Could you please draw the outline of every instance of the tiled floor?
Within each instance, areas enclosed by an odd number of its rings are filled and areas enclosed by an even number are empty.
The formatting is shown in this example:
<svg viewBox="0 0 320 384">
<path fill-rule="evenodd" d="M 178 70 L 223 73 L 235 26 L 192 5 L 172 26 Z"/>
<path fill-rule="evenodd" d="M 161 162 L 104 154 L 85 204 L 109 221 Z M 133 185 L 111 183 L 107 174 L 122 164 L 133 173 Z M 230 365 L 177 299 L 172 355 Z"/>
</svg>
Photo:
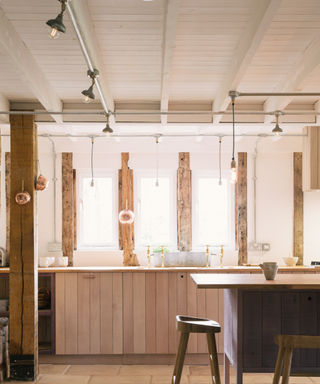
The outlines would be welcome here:
<svg viewBox="0 0 320 384">
<path fill-rule="evenodd" d="M 113 365 L 54 365 L 40 364 L 40 373 L 38 381 L 39 384 L 170 384 L 173 370 L 173 366 L 161 366 L 157 365 L 151 366 L 131 366 L 127 365 L 123 366 Z M 183 376 L 180 384 L 212 384 L 209 366 L 184 366 Z M 272 374 L 244 374 L 244 384 L 272 384 Z M 320 384 L 320 378 L 290 377 L 290 384 Z M 231 367 L 231 383 L 235 384 L 235 372 Z M 223 384 L 223 367 L 221 367 L 221 378 Z"/>
</svg>

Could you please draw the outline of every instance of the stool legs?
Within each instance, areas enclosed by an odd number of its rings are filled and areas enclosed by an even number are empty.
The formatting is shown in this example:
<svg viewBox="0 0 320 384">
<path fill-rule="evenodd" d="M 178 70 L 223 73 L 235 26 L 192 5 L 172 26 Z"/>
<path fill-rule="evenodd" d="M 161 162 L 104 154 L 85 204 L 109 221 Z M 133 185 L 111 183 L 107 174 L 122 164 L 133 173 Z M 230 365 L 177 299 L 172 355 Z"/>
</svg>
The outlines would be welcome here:
<svg viewBox="0 0 320 384">
<path fill-rule="evenodd" d="M 279 384 L 282 367 L 283 365 L 282 384 L 289 384 L 289 380 L 291 369 L 293 350 L 293 348 L 286 347 L 280 347 L 279 349 L 274 376 L 273 380 L 273 384 Z"/>
<path fill-rule="evenodd" d="M 180 384 L 181 377 L 187 346 L 188 341 L 189 337 L 189 333 L 187 333 L 181 332 L 179 342 L 178 349 L 175 362 L 174 370 L 171 384 Z"/>
<path fill-rule="evenodd" d="M 281 373 L 282 368 L 283 364 L 285 349 L 284 347 L 279 347 L 279 350 L 276 364 L 274 376 L 273 380 L 273 384 L 279 384 Z"/>
<path fill-rule="evenodd" d="M 221 384 L 220 377 L 219 367 L 217 355 L 217 350 L 216 345 L 215 336 L 216 335 L 207 333 L 206 335 L 207 337 L 207 342 L 209 355 L 211 374 L 213 384 Z"/>
</svg>

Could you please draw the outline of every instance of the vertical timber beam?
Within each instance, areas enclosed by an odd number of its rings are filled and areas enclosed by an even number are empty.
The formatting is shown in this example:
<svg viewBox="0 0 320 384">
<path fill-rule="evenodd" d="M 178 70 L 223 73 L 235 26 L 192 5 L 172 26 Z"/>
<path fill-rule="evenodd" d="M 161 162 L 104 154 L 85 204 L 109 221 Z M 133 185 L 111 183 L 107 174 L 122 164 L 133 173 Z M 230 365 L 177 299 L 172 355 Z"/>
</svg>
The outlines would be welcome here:
<svg viewBox="0 0 320 384">
<path fill-rule="evenodd" d="M 34 123 L 34 116 L 14 115 L 11 119 L 11 184 L 10 193 L 11 197 L 10 214 L 10 290 L 9 294 L 10 304 L 10 376 L 12 380 L 23 381 L 35 381 L 38 374 L 38 315 L 37 288 L 38 282 L 37 267 L 38 261 L 37 248 L 37 196 L 35 188 L 37 173 L 37 129 Z M 31 201 L 25 205 L 18 205 L 15 201 L 15 196 L 17 192 L 22 190 L 22 180 L 24 180 L 24 189 L 30 193 Z"/>
<path fill-rule="evenodd" d="M 73 153 L 62 153 L 62 245 L 63 255 L 68 257 L 68 266 L 73 266 L 74 230 L 73 193 Z"/>
<path fill-rule="evenodd" d="M 74 250 L 77 250 L 77 198 L 76 194 L 77 188 L 77 182 L 76 184 L 77 178 L 76 173 L 76 169 L 73 169 L 73 196 L 74 220 Z"/>
<path fill-rule="evenodd" d="M 247 152 L 238 152 L 238 184 L 237 188 L 238 212 L 238 220 L 237 218 L 238 226 L 238 265 L 242 265 L 247 262 Z"/>
<path fill-rule="evenodd" d="M 10 264 L 10 202 L 11 180 L 11 153 L 6 151 L 5 156 L 5 177 L 6 199 L 6 248 L 7 264 Z"/>
<path fill-rule="evenodd" d="M 133 185 L 133 181 L 132 172 L 128 166 L 129 157 L 129 153 L 122 153 L 121 156 L 122 168 L 121 172 L 122 182 L 122 196 L 121 201 L 122 205 L 121 210 L 126 209 L 126 202 L 128 202 L 128 209 L 133 210 L 133 191 L 132 193 Z M 122 226 L 122 231 L 123 253 L 123 266 L 138 266 L 140 265 L 136 254 L 133 253 L 133 229 L 132 224 L 126 224 Z"/>
<path fill-rule="evenodd" d="M 118 209 L 119 213 L 121 212 L 122 208 L 122 169 L 118 170 Z M 123 227 L 119 220 L 118 222 L 119 238 L 119 250 L 123 250 Z"/>
<path fill-rule="evenodd" d="M 304 234 L 303 229 L 303 202 L 302 179 L 302 152 L 295 152 L 293 155 L 294 181 L 294 237 L 293 256 L 298 257 L 297 265 L 303 265 L 303 238 Z"/>
<path fill-rule="evenodd" d="M 191 203 L 192 195 L 191 182 L 190 159 L 190 153 L 184 152 L 179 152 L 179 165 L 177 177 L 177 192 L 178 196 L 177 207 L 177 246 L 180 251 L 189 252 L 192 248 L 192 218 Z"/>
</svg>

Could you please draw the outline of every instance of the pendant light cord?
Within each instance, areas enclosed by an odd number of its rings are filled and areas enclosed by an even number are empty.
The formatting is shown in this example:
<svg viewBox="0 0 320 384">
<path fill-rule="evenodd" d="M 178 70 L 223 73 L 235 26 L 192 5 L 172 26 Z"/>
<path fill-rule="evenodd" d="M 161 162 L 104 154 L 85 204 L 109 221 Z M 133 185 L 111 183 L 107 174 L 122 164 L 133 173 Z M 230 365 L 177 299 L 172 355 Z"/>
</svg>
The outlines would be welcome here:
<svg viewBox="0 0 320 384">
<path fill-rule="evenodd" d="M 232 108 L 233 124 L 233 147 L 232 156 L 232 160 L 234 160 L 235 143 L 235 123 L 234 106 L 234 102 L 235 102 L 233 98 L 232 101 Z"/>
<path fill-rule="evenodd" d="M 221 174 L 221 151 L 222 139 L 220 136 L 219 141 L 219 185 L 222 185 Z"/>
<path fill-rule="evenodd" d="M 160 186 L 159 185 L 158 176 L 158 137 L 156 137 L 156 158 L 157 156 L 156 163 L 157 170 L 156 175 L 156 187 Z"/>
<path fill-rule="evenodd" d="M 95 185 L 94 184 L 93 166 L 93 150 L 94 144 L 94 140 L 92 137 L 92 142 L 91 157 L 91 171 L 92 177 L 91 186 Z"/>
</svg>

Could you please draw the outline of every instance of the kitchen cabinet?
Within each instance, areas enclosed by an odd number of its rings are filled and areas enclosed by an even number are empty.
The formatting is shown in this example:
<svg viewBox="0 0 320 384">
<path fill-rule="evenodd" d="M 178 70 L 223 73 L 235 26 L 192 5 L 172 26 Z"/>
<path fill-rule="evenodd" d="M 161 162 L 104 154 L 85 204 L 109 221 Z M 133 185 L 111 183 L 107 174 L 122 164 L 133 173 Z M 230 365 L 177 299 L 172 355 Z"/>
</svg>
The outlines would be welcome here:
<svg viewBox="0 0 320 384">
<path fill-rule="evenodd" d="M 136 271 L 132 272 L 56 273 L 56 354 L 121 354 L 125 355 L 158 354 L 164 355 L 171 354 L 176 354 L 178 343 L 178 335 L 175 324 L 176 314 L 207 317 L 217 320 L 223 327 L 223 291 L 213 290 L 206 290 L 199 292 L 187 272 L 158 271 L 151 271 L 145 272 Z M 190 338 L 188 353 L 194 354 L 206 353 L 206 341 L 204 335 L 192 334 Z M 218 335 L 218 352 L 223 353 L 223 334 Z"/>
</svg>

